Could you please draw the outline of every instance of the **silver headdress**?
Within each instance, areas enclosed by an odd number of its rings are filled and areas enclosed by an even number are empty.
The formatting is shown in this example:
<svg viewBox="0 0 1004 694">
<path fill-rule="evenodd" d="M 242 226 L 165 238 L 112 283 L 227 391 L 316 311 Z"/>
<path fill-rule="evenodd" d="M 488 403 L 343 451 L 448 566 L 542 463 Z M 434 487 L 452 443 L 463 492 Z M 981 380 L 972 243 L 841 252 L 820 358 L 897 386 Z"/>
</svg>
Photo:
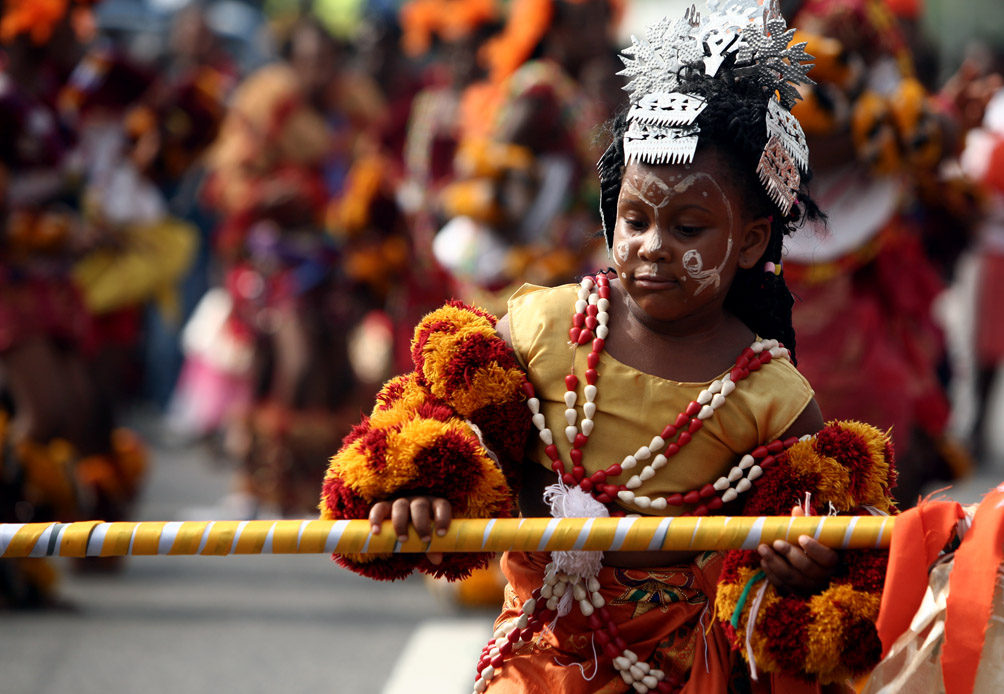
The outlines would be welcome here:
<svg viewBox="0 0 1004 694">
<path fill-rule="evenodd" d="M 692 4 L 676 22 L 666 18 L 649 27 L 643 40 L 632 36 L 632 45 L 623 51 L 624 71 L 631 103 L 624 143 L 625 161 L 667 165 L 692 162 L 701 130 L 695 122 L 707 104 L 701 96 L 679 91 L 679 74 L 684 67 L 703 69 L 707 76 L 721 79 L 754 80 L 764 89 L 767 141 L 758 168 L 759 177 L 769 195 L 787 216 L 795 202 L 802 174 L 808 165 L 808 150 L 801 126 L 789 111 L 799 98 L 797 84 L 813 82 L 807 77 L 812 57 L 804 51 L 805 43 L 789 45 L 795 30 L 788 28 L 776 0 L 764 6 L 755 0 L 708 0 L 708 11 L 702 15 Z M 727 74 L 719 76 L 720 68 L 728 63 Z"/>
</svg>

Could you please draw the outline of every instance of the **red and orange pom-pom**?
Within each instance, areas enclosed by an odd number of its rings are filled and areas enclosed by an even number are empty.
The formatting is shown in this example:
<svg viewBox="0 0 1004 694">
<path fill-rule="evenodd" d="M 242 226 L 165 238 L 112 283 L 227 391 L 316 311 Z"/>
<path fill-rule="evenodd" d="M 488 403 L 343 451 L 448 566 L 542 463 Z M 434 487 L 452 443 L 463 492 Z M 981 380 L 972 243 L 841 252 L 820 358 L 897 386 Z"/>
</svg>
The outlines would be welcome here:
<svg viewBox="0 0 1004 694">
<path fill-rule="evenodd" d="M 844 554 L 826 589 L 813 596 L 781 595 L 768 583 L 762 596 L 749 642 L 759 670 L 782 671 L 828 683 L 862 674 L 877 663 L 882 649 L 873 620 L 877 618 L 888 554 L 884 551 L 860 551 Z M 778 458 L 778 464 L 764 472 L 743 509 L 744 515 L 784 515 L 809 492 L 812 514 L 864 512 L 865 507 L 881 513 L 896 513 L 890 493 L 895 480 L 889 436 L 868 425 L 856 422 L 833 422 L 812 438 L 798 443 Z M 726 554 L 716 596 L 716 605 L 732 644 L 746 656 L 745 641 L 753 600 L 748 598 L 762 587 L 757 585 L 760 559 L 756 551 L 733 551 Z M 754 590 L 745 590 L 752 580 Z"/>
<path fill-rule="evenodd" d="M 417 381 L 434 396 L 443 401 L 461 416 L 468 417 L 482 408 L 520 399 L 525 372 L 520 368 L 512 351 L 496 334 L 494 328 L 496 319 L 489 314 L 453 302 L 429 314 L 416 329 L 412 351 Z"/>
<path fill-rule="evenodd" d="M 428 315 L 416 329 L 413 349 L 416 371 L 388 381 L 378 395 L 374 410 L 344 439 L 342 448 L 332 459 L 325 478 L 320 508 L 323 519 L 366 518 L 373 503 L 413 495 L 441 496 L 450 502 L 454 518 L 507 517 L 515 511 L 513 462 L 519 459 L 529 431 L 529 416 L 520 387 L 524 377 L 507 345 L 494 333 L 495 317 L 455 302 Z M 453 579 L 467 576 L 473 569 L 487 565 L 490 553 L 448 555 L 441 565 L 433 565 L 422 555 L 343 555 L 336 557 L 341 565 L 378 580 L 401 578 L 416 570 Z"/>
</svg>

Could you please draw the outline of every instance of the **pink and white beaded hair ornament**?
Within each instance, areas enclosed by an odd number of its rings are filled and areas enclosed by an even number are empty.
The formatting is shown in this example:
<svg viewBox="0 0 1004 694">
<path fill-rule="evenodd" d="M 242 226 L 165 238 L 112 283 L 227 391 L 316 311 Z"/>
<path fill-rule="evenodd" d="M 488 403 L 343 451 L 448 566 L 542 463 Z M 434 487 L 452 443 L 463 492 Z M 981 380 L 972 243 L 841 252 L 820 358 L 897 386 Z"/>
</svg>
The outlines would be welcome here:
<svg viewBox="0 0 1004 694">
<path fill-rule="evenodd" d="M 702 96 L 678 91 L 680 71 L 685 67 L 703 69 L 705 76 L 731 80 L 752 79 L 762 86 L 767 101 L 766 116 L 767 142 L 757 170 L 765 190 L 786 216 L 796 201 L 802 173 L 808 166 L 808 149 L 802 128 L 789 111 L 799 98 L 797 84 L 813 82 L 807 76 L 813 58 L 804 51 L 805 43 L 790 44 L 796 29 L 787 27 L 776 0 L 764 6 L 755 0 L 708 0 L 708 11 L 702 15 L 693 4 L 675 21 L 666 18 L 648 28 L 644 38 L 632 37 L 632 44 L 622 52 L 625 69 L 618 73 L 630 79 L 625 89 L 631 94 L 627 130 L 624 136 L 625 163 L 684 164 L 693 161 L 701 131 L 696 121 L 707 104 Z M 728 65 L 728 69 L 719 77 L 721 66 Z"/>
</svg>

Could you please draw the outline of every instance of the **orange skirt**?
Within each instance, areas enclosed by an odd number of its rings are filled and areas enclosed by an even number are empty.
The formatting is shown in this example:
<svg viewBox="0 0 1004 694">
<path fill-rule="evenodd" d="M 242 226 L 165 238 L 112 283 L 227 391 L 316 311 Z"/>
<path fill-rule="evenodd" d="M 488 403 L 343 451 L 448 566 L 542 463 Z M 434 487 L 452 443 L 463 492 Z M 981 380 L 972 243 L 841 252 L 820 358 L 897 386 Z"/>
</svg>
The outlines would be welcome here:
<svg viewBox="0 0 1004 694">
<path fill-rule="evenodd" d="M 819 691 L 818 685 L 762 673 L 759 680 L 751 683 L 745 661 L 732 651 L 712 612 L 716 584 L 722 561 L 721 554 L 708 552 L 698 556 L 691 564 L 662 568 L 630 569 L 603 566 L 598 576 L 606 604 L 629 648 L 652 667 L 686 679 L 682 694 L 724 694 L 743 691 L 758 694 L 777 692 L 804 694 Z M 586 620 L 576 608 L 569 615 L 559 618 L 552 628 L 543 630 L 533 642 L 510 654 L 487 687 L 491 694 L 527 694 L 559 692 L 566 694 L 616 694 L 634 692 L 613 667 L 612 660 L 592 639 Z M 503 556 L 502 567 L 508 581 L 504 606 L 495 626 L 520 616 L 522 603 L 542 584 L 548 553 L 509 552 Z"/>
</svg>

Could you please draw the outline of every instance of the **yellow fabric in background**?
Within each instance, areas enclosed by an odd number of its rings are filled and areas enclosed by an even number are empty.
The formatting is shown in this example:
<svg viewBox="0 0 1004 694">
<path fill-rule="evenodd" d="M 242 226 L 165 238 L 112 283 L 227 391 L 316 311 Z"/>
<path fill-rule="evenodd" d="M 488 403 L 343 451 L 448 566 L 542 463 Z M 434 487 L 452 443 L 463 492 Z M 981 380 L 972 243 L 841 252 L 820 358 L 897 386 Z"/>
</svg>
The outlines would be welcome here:
<svg viewBox="0 0 1004 694">
<path fill-rule="evenodd" d="M 125 234 L 121 247 L 99 249 L 87 255 L 74 266 L 71 276 L 82 291 L 85 306 L 95 314 L 102 314 L 154 300 L 159 300 L 167 317 L 177 314 L 176 284 L 190 265 L 197 249 L 198 233 L 194 226 L 171 218 L 155 224 L 130 227 Z"/>
</svg>

